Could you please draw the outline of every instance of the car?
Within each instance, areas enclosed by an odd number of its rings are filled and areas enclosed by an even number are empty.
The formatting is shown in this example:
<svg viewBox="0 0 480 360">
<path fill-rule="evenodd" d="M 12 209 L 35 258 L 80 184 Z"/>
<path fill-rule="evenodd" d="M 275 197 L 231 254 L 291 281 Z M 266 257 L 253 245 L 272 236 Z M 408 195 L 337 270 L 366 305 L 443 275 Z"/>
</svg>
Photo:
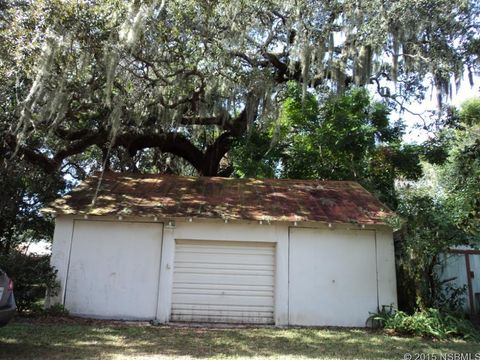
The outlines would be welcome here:
<svg viewBox="0 0 480 360">
<path fill-rule="evenodd" d="M 13 282 L 1 268 L 0 271 L 0 327 L 6 325 L 13 317 L 16 311 L 16 305 L 13 290 Z"/>
</svg>

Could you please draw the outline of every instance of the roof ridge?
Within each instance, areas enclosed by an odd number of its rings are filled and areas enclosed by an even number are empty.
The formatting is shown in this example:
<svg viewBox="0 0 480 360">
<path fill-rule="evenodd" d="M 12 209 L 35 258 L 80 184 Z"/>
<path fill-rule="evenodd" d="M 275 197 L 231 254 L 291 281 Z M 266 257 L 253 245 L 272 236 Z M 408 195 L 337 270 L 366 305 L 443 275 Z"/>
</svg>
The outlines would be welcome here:
<svg viewBox="0 0 480 360">
<path fill-rule="evenodd" d="M 102 176 L 112 175 L 118 177 L 130 177 L 145 178 L 156 177 L 154 178 L 163 177 L 190 178 L 198 179 L 216 179 L 236 181 L 269 181 L 288 182 L 292 182 L 333 183 L 347 183 L 358 184 L 361 186 L 358 181 L 352 180 L 337 180 L 315 179 L 303 179 L 281 178 L 239 178 L 231 177 L 209 176 L 202 176 L 184 175 L 152 173 L 119 172 L 113 171 L 104 171 Z M 89 176 L 87 178 L 100 176 L 103 172 L 100 170 L 96 170 Z"/>
</svg>

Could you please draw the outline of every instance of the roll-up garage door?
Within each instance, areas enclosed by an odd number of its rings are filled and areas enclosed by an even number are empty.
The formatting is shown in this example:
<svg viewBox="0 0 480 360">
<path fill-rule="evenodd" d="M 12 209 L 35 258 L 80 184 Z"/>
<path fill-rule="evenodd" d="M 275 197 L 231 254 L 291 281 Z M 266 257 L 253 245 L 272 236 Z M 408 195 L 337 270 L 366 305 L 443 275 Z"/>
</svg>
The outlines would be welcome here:
<svg viewBox="0 0 480 360">
<path fill-rule="evenodd" d="M 268 324 L 274 322 L 274 292 L 275 248 L 273 243 L 219 241 L 177 240 L 176 244 L 173 283 L 172 304 L 172 321 L 215 322 L 242 323 L 261 323 Z"/>
</svg>

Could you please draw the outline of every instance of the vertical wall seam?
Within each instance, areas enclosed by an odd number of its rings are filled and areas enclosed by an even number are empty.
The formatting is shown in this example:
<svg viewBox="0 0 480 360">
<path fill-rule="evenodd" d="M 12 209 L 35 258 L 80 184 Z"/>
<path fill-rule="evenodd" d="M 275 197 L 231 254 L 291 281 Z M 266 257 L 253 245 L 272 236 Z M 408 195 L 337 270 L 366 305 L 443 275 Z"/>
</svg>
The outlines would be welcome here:
<svg viewBox="0 0 480 360">
<path fill-rule="evenodd" d="M 173 288 L 175 272 L 176 268 L 175 267 L 175 263 L 177 256 L 176 251 L 176 247 L 178 239 L 177 239 L 172 230 L 171 237 L 171 246 L 173 246 L 173 249 L 171 253 L 170 264 L 169 277 L 169 281 L 168 285 L 169 285 L 168 297 L 167 316 L 168 322 L 172 321 L 172 313 L 173 313 L 172 309 L 173 305 Z"/>
<path fill-rule="evenodd" d="M 469 306 L 470 314 L 473 315 L 475 314 L 475 307 L 473 291 L 473 287 L 471 273 L 470 254 L 466 253 L 465 254 L 466 275 L 468 290 Z"/>
<path fill-rule="evenodd" d="M 66 302 L 66 296 L 68 280 L 70 265 L 71 259 L 71 255 L 73 244 L 73 240 L 75 228 L 75 224 L 76 220 L 72 218 L 72 223 L 70 241 L 68 259 L 66 272 L 65 281 L 63 292 L 63 298 L 62 305 L 65 306 Z"/>
<path fill-rule="evenodd" d="M 274 325 L 278 325 L 277 322 L 279 312 L 277 311 L 278 301 L 279 284 L 280 280 L 278 276 L 278 266 L 279 248 L 278 243 L 279 245 L 279 232 L 278 225 L 276 224 L 274 225 L 275 231 L 275 240 L 274 247 L 275 245 L 274 268 L 274 287 L 273 306 L 273 310 L 274 312 L 273 317 Z"/>
<path fill-rule="evenodd" d="M 287 284 L 288 282 L 287 291 L 287 325 L 290 325 L 290 275 L 290 244 L 291 232 L 291 228 L 292 227 L 288 226 L 288 244 L 287 249 L 288 253 L 287 258 Z"/>
<path fill-rule="evenodd" d="M 377 309 L 380 310 L 379 291 L 379 283 L 378 264 L 378 255 L 377 236 L 377 230 L 374 231 L 375 247 L 375 261 L 376 277 L 377 303 Z"/>
<path fill-rule="evenodd" d="M 165 224 L 163 223 L 157 223 L 162 225 L 161 239 L 159 258 L 159 264 L 157 282 L 156 300 L 155 315 L 155 320 L 158 320 L 158 309 L 159 301 L 160 295 L 159 297 L 160 287 L 160 276 L 161 278 L 162 261 L 163 247 L 165 228 Z"/>
</svg>

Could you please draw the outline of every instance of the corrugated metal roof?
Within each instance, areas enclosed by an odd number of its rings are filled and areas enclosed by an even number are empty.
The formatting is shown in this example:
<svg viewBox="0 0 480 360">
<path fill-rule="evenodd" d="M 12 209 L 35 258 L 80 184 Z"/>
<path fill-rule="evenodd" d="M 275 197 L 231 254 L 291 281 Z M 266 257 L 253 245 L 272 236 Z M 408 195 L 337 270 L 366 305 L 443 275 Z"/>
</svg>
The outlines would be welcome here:
<svg viewBox="0 0 480 360">
<path fill-rule="evenodd" d="M 390 210 L 356 182 L 344 181 L 289 180 L 279 179 L 245 179 L 210 177 L 183 177 L 167 175 L 149 175 L 105 172 L 98 187 L 101 174 L 97 173 L 83 182 L 69 194 L 51 203 L 43 212 L 48 213 L 77 215 L 81 214 L 98 215 L 155 216 L 173 218 L 208 218 L 212 219 L 284 221 L 305 221 L 339 223 L 384 224 L 386 217 L 392 214 Z"/>
</svg>

